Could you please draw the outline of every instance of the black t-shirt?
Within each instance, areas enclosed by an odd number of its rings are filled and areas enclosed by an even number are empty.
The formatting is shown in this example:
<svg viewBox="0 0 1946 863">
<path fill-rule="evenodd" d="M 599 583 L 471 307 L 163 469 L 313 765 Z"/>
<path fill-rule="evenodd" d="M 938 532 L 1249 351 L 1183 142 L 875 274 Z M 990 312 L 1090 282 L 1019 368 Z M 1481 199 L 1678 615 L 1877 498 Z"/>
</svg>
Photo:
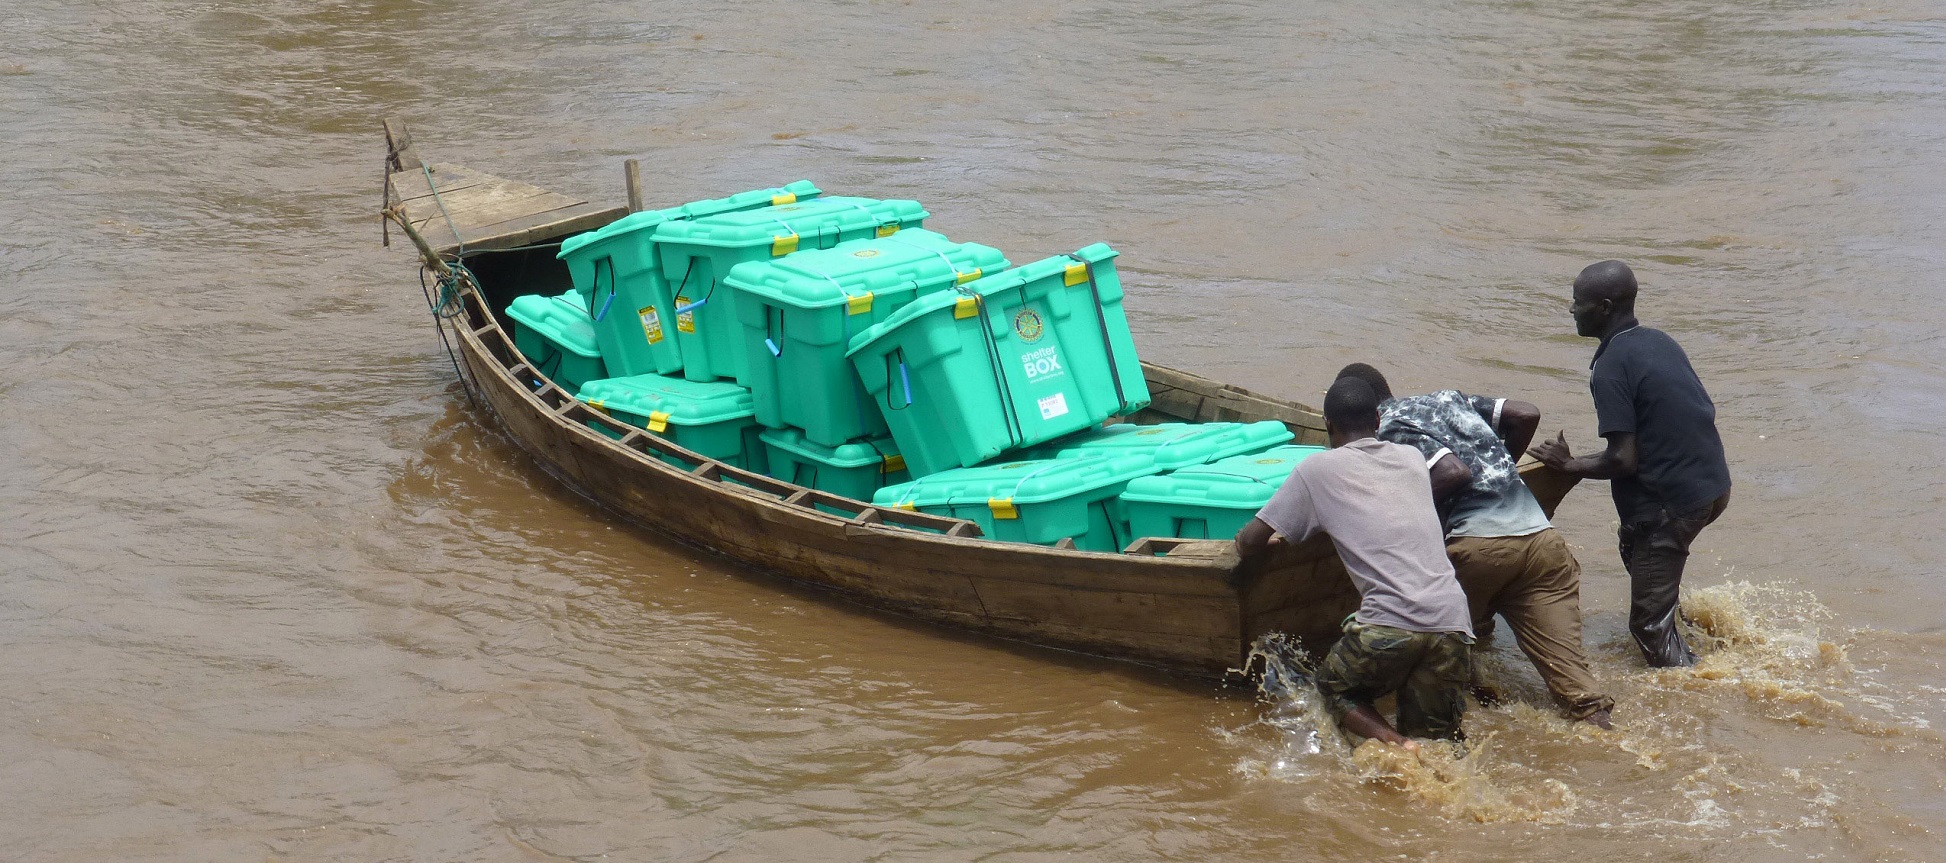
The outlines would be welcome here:
<svg viewBox="0 0 1946 863">
<path fill-rule="evenodd" d="M 1659 510 L 1683 512 L 1712 502 L 1730 489 L 1730 476 L 1721 439 L 1716 428 L 1714 405 L 1680 346 L 1664 332 L 1639 325 L 1611 336 L 1594 355 L 1590 385 L 1597 413 L 1599 433 L 1634 432 L 1638 442 L 1638 470 L 1635 476 L 1613 480 L 1610 487 L 1618 514 L 1624 523 L 1655 518 Z"/>
</svg>

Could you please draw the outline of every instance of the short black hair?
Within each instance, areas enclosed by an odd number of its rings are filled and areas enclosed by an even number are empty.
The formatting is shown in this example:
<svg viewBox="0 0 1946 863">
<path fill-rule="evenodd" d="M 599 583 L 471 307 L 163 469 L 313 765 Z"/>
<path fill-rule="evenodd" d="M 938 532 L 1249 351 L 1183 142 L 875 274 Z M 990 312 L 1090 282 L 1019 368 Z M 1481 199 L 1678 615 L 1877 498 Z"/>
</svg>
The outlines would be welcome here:
<svg viewBox="0 0 1946 863">
<path fill-rule="evenodd" d="M 1585 292 L 1592 299 L 1605 299 L 1610 300 L 1614 309 L 1621 312 L 1632 312 L 1638 291 L 1637 279 L 1631 269 L 1623 262 L 1616 260 L 1605 260 L 1585 267 L 1579 274 L 1574 283 L 1575 290 Z"/>
<path fill-rule="evenodd" d="M 1337 378 L 1353 377 L 1364 381 L 1370 385 L 1380 402 L 1392 398 L 1393 394 L 1385 377 L 1373 366 L 1360 362 L 1354 362 L 1343 367 L 1337 374 Z"/>
<path fill-rule="evenodd" d="M 1335 381 L 1326 394 L 1324 402 L 1324 416 L 1331 425 L 1342 431 L 1376 431 L 1379 422 L 1378 411 L 1379 400 L 1371 385 L 1358 377 L 1342 377 Z"/>
</svg>

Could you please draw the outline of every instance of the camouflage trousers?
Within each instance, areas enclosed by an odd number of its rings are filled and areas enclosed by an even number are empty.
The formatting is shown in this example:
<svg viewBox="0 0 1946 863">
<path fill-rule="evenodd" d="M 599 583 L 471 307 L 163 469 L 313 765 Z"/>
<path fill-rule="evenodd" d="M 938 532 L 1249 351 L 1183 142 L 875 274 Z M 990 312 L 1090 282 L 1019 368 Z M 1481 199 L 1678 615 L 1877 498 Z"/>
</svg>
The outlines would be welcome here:
<svg viewBox="0 0 1946 863">
<path fill-rule="evenodd" d="M 1334 721 L 1357 707 L 1368 707 L 1387 693 L 1397 693 L 1398 716 L 1394 728 L 1407 736 L 1461 740 L 1461 723 L 1465 709 L 1465 689 L 1472 676 L 1470 640 L 1463 632 L 1425 633 L 1354 621 L 1347 621 L 1343 635 L 1326 656 L 1314 680 Z"/>
</svg>

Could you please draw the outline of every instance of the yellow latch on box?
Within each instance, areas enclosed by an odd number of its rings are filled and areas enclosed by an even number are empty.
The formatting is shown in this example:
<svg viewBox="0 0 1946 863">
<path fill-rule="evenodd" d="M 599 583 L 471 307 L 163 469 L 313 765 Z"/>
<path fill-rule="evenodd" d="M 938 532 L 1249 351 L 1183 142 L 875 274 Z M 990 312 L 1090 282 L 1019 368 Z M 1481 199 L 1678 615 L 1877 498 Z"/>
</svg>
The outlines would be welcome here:
<svg viewBox="0 0 1946 863">
<path fill-rule="evenodd" d="M 772 251 L 772 257 L 785 255 L 795 251 L 798 246 L 799 237 L 794 233 L 786 237 L 774 237 Z"/>
<path fill-rule="evenodd" d="M 871 310 L 874 296 L 872 292 L 867 292 L 861 295 L 853 296 L 847 296 L 847 314 L 852 315 L 864 314 Z"/>
<path fill-rule="evenodd" d="M 901 226 L 895 223 L 880 226 L 877 230 L 876 237 L 883 238 L 891 236 L 899 231 Z"/>
<path fill-rule="evenodd" d="M 905 460 L 902 455 L 896 454 L 883 456 L 883 466 L 882 471 L 888 474 L 906 470 L 907 466 Z"/>
<path fill-rule="evenodd" d="M 1073 286 L 1087 281 L 1088 269 L 1086 264 L 1077 263 L 1067 266 L 1064 272 L 1064 286 Z"/>
<path fill-rule="evenodd" d="M 968 272 L 963 272 L 957 273 L 957 279 L 956 284 L 964 284 L 982 277 L 982 269 L 976 268 Z"/>
<path fill-rule="evenodd" d="M 797 197 L 794 193 L 786 192 L 772 197 L 771 202 L 771 206 L 783 206 L 797 202 Z"/>
<path fill-rule="evenodd" d="M 669 412 L 654 411 L 649 415 L 647 423 L 647 429 L 652 432 L 661 433 L 667 429 L 670 416 Z"/>
<path fill-rule="evenodd" d="M 954 311 L 955 320 L 969 318 L 975 316 L 978 312 L 978 300 L 974 297 L 962 297 L 956 300 Z"/>
<path fill-rule="evenodd" d="M 989 507 L 995 519 L 1019 519 L 1018 511 L 1010 498 L 1004 499 L 994 498 L 989 500 Z"/>
</svg>

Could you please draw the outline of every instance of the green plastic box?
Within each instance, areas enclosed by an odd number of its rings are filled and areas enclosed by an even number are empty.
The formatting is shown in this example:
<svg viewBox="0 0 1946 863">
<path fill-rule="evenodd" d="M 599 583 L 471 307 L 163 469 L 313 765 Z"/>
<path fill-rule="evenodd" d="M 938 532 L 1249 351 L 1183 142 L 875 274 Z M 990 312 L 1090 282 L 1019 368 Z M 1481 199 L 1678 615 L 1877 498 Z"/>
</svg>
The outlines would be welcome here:
<svg viewBox="0 0 1946 863">
<path fill-rule="evenodd" d="M 597 339 L 610 372 L 620 377 L 648 373 L 671 374 L 683 370 L 682 350 L 674 334 L 673 294 L 662 270 L 653 241 L 657 229 L 665 223 L 703 218 L 724 213 L 788 205 L 820 196 L 820 189 L 806 180 L 780 187 L 746 192 L 725 198 L 694 202 L 679 207 L 631 214 L 599 229 L 565 239 L 557 256 L 566 263 L 581 301 L 594 322 Z"/>
<path fill-rule="evenodd" d="M 1326 449 L 1318 446 L 1287 445 L 1252 454 L 1234 456 L 1164 475 L 1141 477 L 1130 482 L 1121 497 L 1134 537 L 1172 537 L 1194 539 L 1229 539 L 1245 526 L 1284 483 L 1301 460 Z"/>
<path fill-rule="evenodd" d="M 836 196 L 753 210 L 731 212 L 690 220 L 663 223 L 654 236 L 663 271 L 672 287 L 677 339 L 683 355 L 685 376 L 692 380 L 734 379 L 744 384 L 746 357 L 734 290 L 722 289 L 722 281 L 736 264 L 765 261 L 801 250 L 829 248 L 847 240 L 890 236 L 903 229 L 919 227 L 928 214 L 917 202 Z"/>
<path fill-rule="evenodd" d="M 1258 452 L 1293 439 L 1295 435 L 1282 423 L 1275 420 L 1250 423 L 1223 422 L 1205 423 L 1168 423 L 1149 425 L 1117 424 L 1068 436 L 1029 450 L 1031 457 L 1076 457 L 1107 454 L 1141 455 L 1152 458 L 1158 470 L 1166 471 L 1209 463 L 1232 456 Z"/>
<path fill-rule="evenodd" d="M 798 429 L 765 429 L 760 436 L 767 451 L 769 475 L 779 479 L 863 502 L 869 502 L 877 491 L 885 486 L 909 481 L 910 476 L 894 442 L 888 437 L 848 443 L 833 447 L 812 442 Z"/>
<path fill-rule="evenodd" d="M 763 428 L 755 423 L 749 390 L 729 382 L 697 382 L 669 376 L 648 374 L 590 381 L 581 387 L 576 397 L 595 408 L 699 454 L 739 468 L 762 472 L 767 468 L 766 452 L 759 435 Z M 688 467 L 676 459 L 665 458 L 671 464 Z"/>
<path fill-rule="evenodd" d="M 961 244 L 924 229 L 907 229 L 888 237 L 848 241 L 826 250 L 801 251 L 775 260 L 741 264 L 730 271 L 723 284 L 736 291 L 746 357 L 744 382 L 754 393 L 757 421 L 772 428 L 797 427 L 814 443 L 835 446 L 857 438 L 887 434 L 885 422 L 867 397 L 846 354 L 851 338 L 924 294 L 955 287 L 1003 270 L 1010 264 L 998 250 L 978 244 Z"/>
<path fill-rule="evenodd" d="M 508 307 L 508 315 L 514 322 L 515 346 L 533 368 L 570 393 L 586 382 L 608 376 L 594 326 L 574 291 L 559 296 L 527 295 L 516 297 Z"/>
<path fill-rule="evenodd" d="M 852 340 L 849 355 L 865 389 L 878 406 L 916 477 L 982 462 L 1005 451 L 1040 444 L 1147 406 L 1150 396 L 1121 305 L 1122 291 L 1112 264 L 1115 251 L 1097 243 L 1068 256 L 1050 258 L 974 281 L 950 291 L 924 295 Z"/>
<path fill-rule="evenodd" d="M 1080 551 L 1120 552 L 1133 538 L 1119 498 L 1131 481 L 1155 472 L 1152 460 L 1139 456 L 1096 456 L 1082 458 L 1027 460 L 944 471 L 905 484 L 883 488 L 874 497 L 875 504 L 967 519 L 978 523 L 988 539 L 1050 545 L 1071 537 Z"/>
</svg>

